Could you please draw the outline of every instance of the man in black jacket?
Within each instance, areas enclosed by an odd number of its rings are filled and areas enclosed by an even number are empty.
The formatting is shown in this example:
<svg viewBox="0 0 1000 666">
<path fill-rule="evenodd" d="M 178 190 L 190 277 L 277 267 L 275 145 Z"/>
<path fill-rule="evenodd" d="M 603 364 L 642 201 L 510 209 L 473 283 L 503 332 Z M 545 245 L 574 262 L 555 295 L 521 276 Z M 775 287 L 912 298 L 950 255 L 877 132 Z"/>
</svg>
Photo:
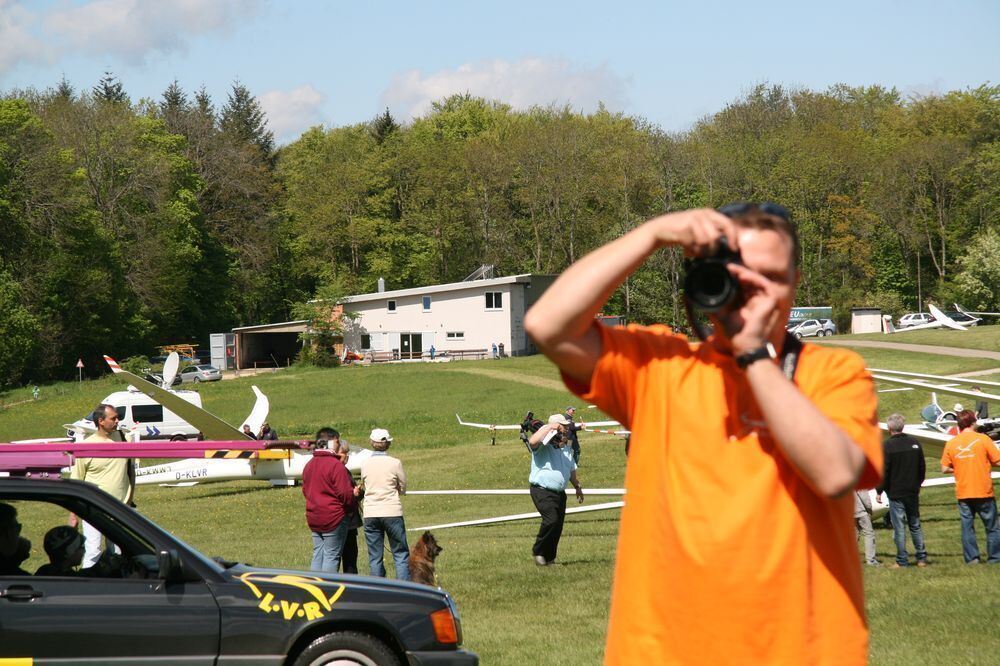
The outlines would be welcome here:
<svg viewBox="0 0 1000 666">
<path fill-rule="evenodd" d="M 905 420 L 901 414 L 893 413 L 886 420 L 890 436 L 884 443 L 884 472 L 883 483 L 878 490 L 888 495 L 896 549 L 896 562 L 891 568 L 905 567 L 909 565 L 905 530 L 908 525 L 916 554 L 916 566 L 923 567 L 928 564 L 922 529 L 919 516 L 919 492 L 925 477 L 925 461 L 922 447 L 916 439 L 902 433 Z"/>
</svg>

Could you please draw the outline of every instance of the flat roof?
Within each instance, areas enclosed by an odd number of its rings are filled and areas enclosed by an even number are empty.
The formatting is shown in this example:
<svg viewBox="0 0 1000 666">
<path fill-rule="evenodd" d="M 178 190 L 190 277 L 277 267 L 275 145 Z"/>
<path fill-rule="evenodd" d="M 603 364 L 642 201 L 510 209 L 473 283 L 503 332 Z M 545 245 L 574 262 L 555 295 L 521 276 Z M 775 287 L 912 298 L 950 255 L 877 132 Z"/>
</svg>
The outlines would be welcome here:
<svg viewBox="0 0 1000 666">
<path fill-rule="evenodd" d="M 482 288 L 517 283 L 530 283 L 533 277 L 553 277 L 548 275 L 538 274 L 523 274 L 512 276 L 479 280 L 474 280 L 421 287 L 355 295 L 343 298 L 341 303 L 352 303 L 365 302 L 382 299 L 395 298 L 453 291 Z"/>
<path fill-rule="evenodd" d="M 273 333 L 288 332 L 293 332 L 297 333 L 306 331 L 309 320 L 299 320 L 293 321 L 233 328 L 232 332 L 258 332 L 262 333 L 269 332 Z"/>
</svg>

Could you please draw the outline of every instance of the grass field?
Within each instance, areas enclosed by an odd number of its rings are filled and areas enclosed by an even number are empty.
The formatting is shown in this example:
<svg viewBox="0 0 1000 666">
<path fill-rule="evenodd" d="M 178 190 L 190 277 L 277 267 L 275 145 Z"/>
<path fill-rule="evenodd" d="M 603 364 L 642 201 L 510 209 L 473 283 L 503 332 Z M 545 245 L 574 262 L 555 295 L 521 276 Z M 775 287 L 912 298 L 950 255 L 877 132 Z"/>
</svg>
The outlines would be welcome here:
<svg viewBox="0 0 1000 666">
<path fill-rule="evenodd" d="M 960 331 L 944 328 L 920 330 L 888 336 L 880 333 L 859 334 L 841 337 L 860 340 L 900 342 L 916 344 L 957 347 L 990 351 L 1000 351 L 1000 325 L 979 325 L 964 331 Z"/>
<path fill-rule="evenodd" d="M 336 426 L 349 441 L 363 443 L 371 427 L 387 427 L 395 437 L 392 452 L 404 462 L 412 488 L 526 488 L 527 454 L 514 433 L 500 433 L 494 447 L 487 432 L 459 427 L 453 414 L 479 422 L 516 423 L 529 408 L 542 416 L 581 402 L 562 389 L 554 368 L 542 358 L 291 371 L 199 386 L 206 408 L 237 424 L 252 405 L 251 383 L 256 383 L 272 400 L 270 420 L 282 437 L 309 436 L 322 425 Z M 445 549 L 437 568 L 441 584 L 454 595 L 462 613 L 467 647 L 479 654 L 484 664 L 595 664 L 601 661 L 615 547 L 618 511 L 569 516 L 560 549 L 560 565 L 542 569 L 534 566 L 529 553 L 537 526 L 535 521 L 438 531 L 437 535 Z M 867 602 L 872 633 L 872 664 L 990 663 L 996 659 L 997 586 L 1000 569 L 962 565 L 957 513 L 951 487 L 926 490 L 921 500 L 931 567 L 924 570 L 866 569 Z M 182 488 L 139 488 L 137 500 L 141 511 L 205 553 L 267 566 L 307 568 L 311 550 L 299 488 L 269 488 L 253 482 L 233 482 Z M 44 386 L 37 402 L 25 390 L 7 393 L 0 409 L 0 441 L 61 434 L 61 424 L 76 419 L 121 384 L 108 380 Z M 410 527 L 533 510 L 529 497 L 406 497 L 405 518 Z M 625 459 L 621 439 L 589 434 L 584 441 L 580 476 L 585 488 L 622 487 Z M 998 362 L 877 350 L 861 350 L 870 366 L 944 373 L 993 368 Z M 928 398 L 913 391 L 882 394 L 883 415 L 896 410 L 913 417 Z M 894 555 L 890 531 L 878 530 L 878 556 L 888 564 Z M 25 532 L 36 543 L 31 567 L 41 563 L 41 526 Z M 930 458 L 927 469 L 937 470 L 936 459 Z M 604 417 L 587 410 L 587 418 Z M 587 503 L 607 501 L 593 496 Z"/>
</svg>

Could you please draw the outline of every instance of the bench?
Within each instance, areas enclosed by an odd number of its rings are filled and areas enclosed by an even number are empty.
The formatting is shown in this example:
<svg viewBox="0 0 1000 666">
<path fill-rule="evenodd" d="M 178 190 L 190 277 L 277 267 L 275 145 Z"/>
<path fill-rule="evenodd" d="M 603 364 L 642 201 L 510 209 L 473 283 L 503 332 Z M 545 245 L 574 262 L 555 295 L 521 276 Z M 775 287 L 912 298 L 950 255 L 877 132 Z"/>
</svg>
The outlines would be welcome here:
<svg viewBox="0 0 1000 666">
<path fill-rule="evenodd" d="M 484 348 L 480 349 L 450 350 L 439 352 L 440 355 L 447 355 L 457 359 L 468 359 L 470 358 L 479 360 L 487 358 L 490 356 L 490 350 Z"/>
</svg>

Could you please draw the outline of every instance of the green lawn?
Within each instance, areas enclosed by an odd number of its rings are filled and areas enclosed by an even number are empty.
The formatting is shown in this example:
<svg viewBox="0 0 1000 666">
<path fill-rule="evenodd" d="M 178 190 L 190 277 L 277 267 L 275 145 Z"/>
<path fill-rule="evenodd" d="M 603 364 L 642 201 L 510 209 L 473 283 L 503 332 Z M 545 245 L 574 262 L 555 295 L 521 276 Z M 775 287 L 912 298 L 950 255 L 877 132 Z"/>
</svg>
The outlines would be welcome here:
<svg viewBox="0 0 1000 666">
<path fill-rule="evenodd" d="M 900 334 L 888 335 L 877 333 L 838 336 L 838 339 L 848 339 L 897 342 L 916 344 L 957 347 L 993 351 L 1000 351 L 1000 325 L 979 325 L 964 331 L 943 328 L 920 330 Z"/>
<path fill-rule="evenodd" d="M 237 424 L 253 403 L 250 383 L 256 383 L 271 399 L 270 421 L 283 437 L 311 435 L 321 425 L 337 426 L 349 441 L 363 443 L 371 426 L 387 427 L 396 438 L 392 452 L 403 460 L 413 489 L 454 488 L 525 488 L 528 456 L 514 432 L 498 433 L 497 446 L 490 446 L 489 432 L 459 427 L 453 414 L 475 421 L 516 423 L 529 408 L 542 416 L 582 403 L 558 387 L 556 371 L 542 358 L 310 370 L 295 370 L 199 386 L 206 408 Z M 444 549 L 438 568 L 439 580 L 455 597 L 462 613 L 467 647 L 479 653 L 484 664 L 597 664 L 601 661 L 617 529 L 617 510 L 569 517 L 560 550 L 560 566 L 540 569 L 529 558 L 537 523 L 533 521 L 438 531 Z M 995 659 L 996 587 L 1000 568 L 967 568 L 961 562 L 958 518 L 950 487 L 926 491 L 922 508 L 932 566 L 925 570 L 865 570 L 874 663 L 987 663 Z M 140 487 L 137 499 L 141 511 L 204 552 L 261 565 L 306 568 L 311 555 L 299 488 L 269 488 L 249 481 L 180 488 Z M 43 386 L 41 399 L 0 408 L 0 440 L 61 434 L 61 424 L 78 418 L 121 384 L 108 380 Z M 409 497 L 405 499 L 406 521 L 410 527 L 533 510 L 529 497 Z M 591 434 L 585 438 L 580 476 L 585 487 L 621 487 L 625 460 L 621 439 Z M 871 365 L 947 373 L 994 367 L 986 361 L 875 350 L 861 350 Z M 884 414 L 897 409 L 912 418 L 929 397 L 913 392 L 881 394 Z M 41 536 L 47 525 L 29 526 L 25 533 L 36 545 L 31 567 L 42 563 Z M 879 557 L 889 564 L 893 557 L 891 532 L 877 531 Z M 4 396 L 4 405 L 19 402 L 30 394 L 19 390 Z M 530 630 L 541 622 L 558 627 L 558 631 Z M 588 504 L 616 499 L 591 497 Z M 604 417 L 587 409 L 588 418 Z"/>
</svg>

